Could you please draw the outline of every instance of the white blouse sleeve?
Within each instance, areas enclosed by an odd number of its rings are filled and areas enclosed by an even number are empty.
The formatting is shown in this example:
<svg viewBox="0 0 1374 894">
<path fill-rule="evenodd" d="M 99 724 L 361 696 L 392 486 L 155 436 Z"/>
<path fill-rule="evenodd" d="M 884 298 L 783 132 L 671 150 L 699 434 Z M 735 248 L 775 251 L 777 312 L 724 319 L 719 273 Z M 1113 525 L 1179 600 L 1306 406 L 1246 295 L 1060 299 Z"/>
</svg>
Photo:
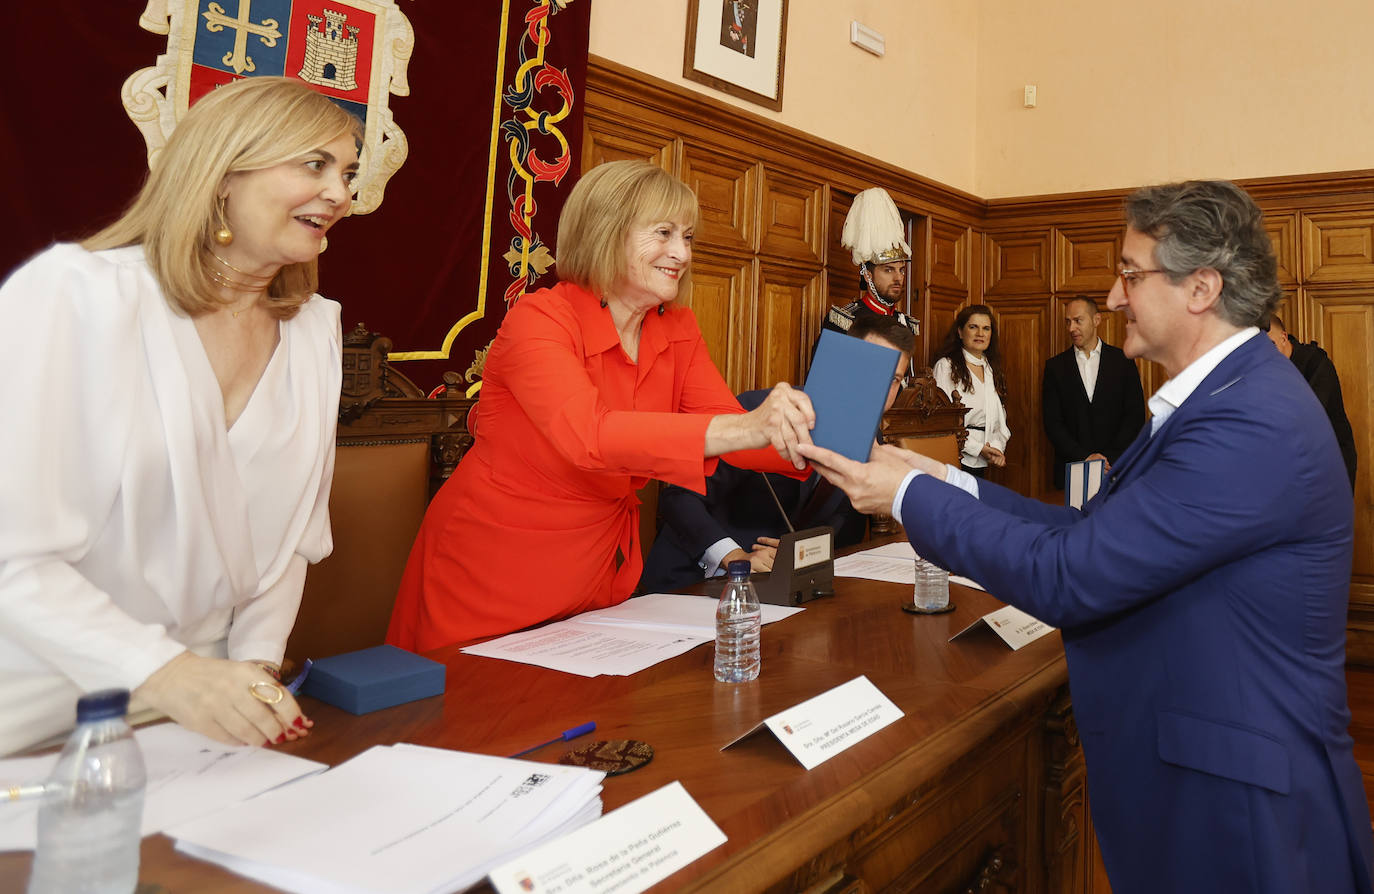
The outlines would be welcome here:
<svg viewBox="0 0 1374 894">
<path fill-rule="evenodd" d="M 942 357 L 936 361 L 931 372 L 937 385 L 946 395 L 952 399 L 956 386 L 952 376 L 952 365 L 948 359 Z M 967 400 L 963 404 L 967 407 Z"/>
<path fill-rule="evenodd" d="M 997 425 L 988 425 L 987 442 L 996 449 L 1004 451 L 1011 435 L 1008 425 L 1007 416 L 1004 402 L 993 386 L 989 386 L 992 390 L 992 399 L 996 402 L 997 414 Z"/>
<path fill-rule="evenodd" d="M 185 648 L 160 625 L 138 622 L 72 566 L 84 555 L 101 524 L 120 511 L 119 486 L 139 389 L 127 386 L 138 375 L 141 352 L 136 297 L 127 294 L 124 269 L 73 245 L 58 245 L 18 269 L 0 289 L 0 324 L 7 331 L 23 334 L 8 343 L 8 363 L 25 375 L 0 393 L 0 553 L 0 654 L 21 645 L 86 690 L 116 685 L 132 689 Z"/>
</svg>

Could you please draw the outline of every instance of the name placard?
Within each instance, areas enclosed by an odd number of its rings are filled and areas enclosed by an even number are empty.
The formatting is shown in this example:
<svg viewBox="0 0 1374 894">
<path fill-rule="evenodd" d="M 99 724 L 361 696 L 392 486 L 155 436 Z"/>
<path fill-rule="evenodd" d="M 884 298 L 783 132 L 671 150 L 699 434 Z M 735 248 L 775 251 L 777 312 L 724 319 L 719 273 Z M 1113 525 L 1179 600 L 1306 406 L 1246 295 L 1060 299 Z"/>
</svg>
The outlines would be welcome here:
<svg viewBox="0 0 1374 894">
<path fill-rule="evenodd" d="M 724 746 L 723 750 L 765 729 L 769 730 L 807 770 L 811 769 L 904 716 L 903 712 L 885 696 L 863 675 L 772 716 Z"/>
<path fill-rule="evenodd" d="M 831 559 L 831 542 L 834 537 L 824 534 L 820 534 L 798 540 L 794 543 L 794 554 L 793 569 L 799 570 Z"/>
<path fill-rule="evenodd" d="M 628 894 L 645 890 L 726 841 L 726 837 L 679 783 L 675 781 L 614 811 L 577 830 L 534 849 L 494 869 L 489 877 L 498 894 L 594 894 L 601 891 Z"/>
<path fill-rule="evenodd" d="M 1012 606 L 1007 606 L 986 614 L 950 638 L 951 642 L 955 639 L 977 629 L 984 627 L 991 629 L 1013 650 L 1017 650 L 1057 629 Z"/>
</svg>

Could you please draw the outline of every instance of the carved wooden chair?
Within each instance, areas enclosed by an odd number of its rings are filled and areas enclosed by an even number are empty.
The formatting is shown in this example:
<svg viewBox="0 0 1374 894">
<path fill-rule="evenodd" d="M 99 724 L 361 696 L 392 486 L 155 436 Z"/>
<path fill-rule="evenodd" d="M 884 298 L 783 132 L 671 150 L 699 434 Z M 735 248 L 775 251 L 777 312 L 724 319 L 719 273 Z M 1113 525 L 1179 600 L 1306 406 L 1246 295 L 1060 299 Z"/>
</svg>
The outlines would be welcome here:
<svg viewBox="0 0 1374 894">
<path fill-rule="evenodd" d="M 963 420 L 968 409 L 961 404 L 957 390 L 952 399 L 937 386 L 931 368 L 923 368 L 914 372 L 915 382 L 900 392 L 893 406 L 882 416 L 881 429 L 886 442 L 925 454 L 939 461 L 958 466 L 961 452 L 969 434 Z M 888 514 L 878 514 L 871 518 L 870 531 L 873 536 L 895 533 L 901 528 Z"/>
</svg>

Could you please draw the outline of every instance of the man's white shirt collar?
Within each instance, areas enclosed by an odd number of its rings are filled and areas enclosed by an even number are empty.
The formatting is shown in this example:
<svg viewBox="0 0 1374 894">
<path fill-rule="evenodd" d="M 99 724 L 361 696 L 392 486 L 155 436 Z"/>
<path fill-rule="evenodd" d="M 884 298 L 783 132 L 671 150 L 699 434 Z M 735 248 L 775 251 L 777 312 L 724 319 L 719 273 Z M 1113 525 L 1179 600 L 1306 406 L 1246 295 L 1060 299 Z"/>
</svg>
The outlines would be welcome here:
<svg viewBox="0 0 1374 894">
<path fill-rule="evenodd" d="M 1094 347 L 1091 351 L 1085 352 L 1076 347 L 1073 348 L 1075 356 L 1079 358 L 1080 362 L 1085 362 L 1101 354 L 1103 340 L 1099 336 Z"/>
<path fill-rule="evenodd" d="M 1249 327 L 1238 332 L 1220 342 L 1186 367 L 1177 375 L 1164 383 L 1147 402 L 1152 415 L 1152 436 L 1169 416 L 1182 404 L 1211 372 L 1228 356 L 1249 339 L 1259 334 L 1259 328 Z"/>
</svg>

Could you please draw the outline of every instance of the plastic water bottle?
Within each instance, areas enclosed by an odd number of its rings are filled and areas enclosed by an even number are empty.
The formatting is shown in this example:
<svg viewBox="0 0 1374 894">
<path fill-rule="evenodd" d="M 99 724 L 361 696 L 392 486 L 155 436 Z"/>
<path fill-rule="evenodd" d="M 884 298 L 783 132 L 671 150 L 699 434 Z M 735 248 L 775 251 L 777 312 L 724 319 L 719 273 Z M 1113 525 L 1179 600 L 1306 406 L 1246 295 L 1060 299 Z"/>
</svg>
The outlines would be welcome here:
<svg viewBox="0 0 1374 894">
<path fill-rule="evenodd" d="M 933 612 L 946 608 L 949 604 L 949 575 L 948 571 L 924 559 L 917 557 L 915 563 L 914 605 L 917 610 Z"/>
<path fill-rule="evenodd" d="M 146 773 L 142 755 L 126 719 L 129 697 L 128 689 L 111 689 L 84 695 L 77 703 L 77 725 L 62 751 L 39 810 L 37 846 L 27 894 L 130 894 L 137 886 Z"/>
<path fill-rule="evenodd" d="M 734 683 L 752 681 L 759 676 L 761 665 L 760 637 L 761 629 L 761 608 L 755 588 L 749 579 L 751 568 L 749 560 L 735 560 L 728 564 L 728 579 L 719 601 L 716 614 L 716 629 L 714 674 L 716 681 Z"/>
</svg>

